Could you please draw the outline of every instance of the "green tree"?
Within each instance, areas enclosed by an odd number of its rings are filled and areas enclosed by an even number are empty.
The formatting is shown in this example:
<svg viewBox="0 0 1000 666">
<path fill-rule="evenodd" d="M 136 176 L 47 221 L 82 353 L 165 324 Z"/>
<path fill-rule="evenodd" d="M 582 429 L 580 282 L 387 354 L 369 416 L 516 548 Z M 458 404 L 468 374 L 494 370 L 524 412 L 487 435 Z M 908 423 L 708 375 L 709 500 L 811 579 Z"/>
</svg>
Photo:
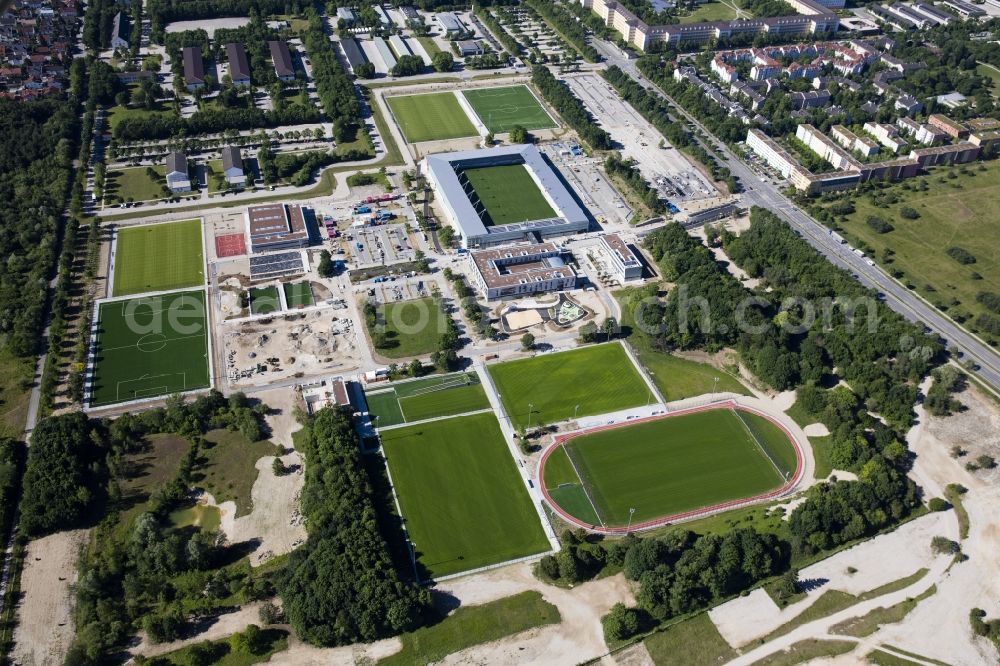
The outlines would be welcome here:
<svg viewBox="0 0 1000 666">
<path fill-rule="evenodd" d="M 535 336 L 530 333 L 525 333 L 520 339 L 522 351 L 523 350 L 527 351 L 533 349 L 535 342 Z"/>
<path fill-rule="evenodd" d="M 331 253 L 327 250 L 323 249 L 320 254 L 320 260 L 317 267 L 317 271 L 320 276 L 326 278 L 330 278 L 334 276 L 334 266 Z"/>
<path fill-rule="evenodd" d="M 522 144 L 531 142 L 532 140 L 526 128 L 520 125 L 514 125 L 509 132 L 509 139 L 511 143 Z"/>
<path fill-rule="evenodd" d="M 452 71 L 454 64 L 454 59 L 451 53 L 444 51 L 440 51 L 432 56 L 432 65 L 437 72 L 443 72 Z"/>
</svg>

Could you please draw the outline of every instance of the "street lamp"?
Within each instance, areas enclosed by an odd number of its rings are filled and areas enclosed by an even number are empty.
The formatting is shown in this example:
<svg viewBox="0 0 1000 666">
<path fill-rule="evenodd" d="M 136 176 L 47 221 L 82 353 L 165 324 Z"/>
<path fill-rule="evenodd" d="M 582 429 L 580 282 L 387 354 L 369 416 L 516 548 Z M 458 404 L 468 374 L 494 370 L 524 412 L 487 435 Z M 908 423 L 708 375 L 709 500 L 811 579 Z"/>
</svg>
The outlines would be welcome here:
<svg viewBox="0 0 1000 666">
<path fill-rule="evenodd" d="M 714 378 L 713 388 L 712 399 L 713 403 L 715 400 L 715 395 L 717 391 L 717 385 L 720 377 L 716 376 Z"/>
<path fill-rule="evenodd" d="M 635 508 L 630 508 L 629 511 L 629 518 L 626 532 L 629 532 L 632 520 L 633 515 L 635 511 Z"/>
<path fill-rule="evenodd" d="M 578 411 L 580 405 L 578 403 L 575 407 L 574 412 L 574 420 L 576 420 Z"/>
<path fill-rule="evenodd" d="M 531 417 L 533 408 L 533 404 L 529 402 L 528 419 L 528 426 L 530 430 L 531 424 Z"/>
</svg>

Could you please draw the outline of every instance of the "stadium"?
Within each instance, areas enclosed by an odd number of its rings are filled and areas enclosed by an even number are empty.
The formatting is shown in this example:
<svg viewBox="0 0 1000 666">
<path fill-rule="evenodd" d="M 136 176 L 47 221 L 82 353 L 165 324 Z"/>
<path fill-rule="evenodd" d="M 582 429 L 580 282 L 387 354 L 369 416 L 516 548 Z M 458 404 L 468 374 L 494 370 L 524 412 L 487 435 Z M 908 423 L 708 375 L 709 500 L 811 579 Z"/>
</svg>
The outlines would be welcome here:
<svg viewBox="0 0 1000 666">
<path fill-rule="evenodd" d="M 587 231 L 590 223 L 589 217 L 557 173 L 535 147 L 519 145 L 497 148 L 428 155 L 421 163 L 421 167 L 436 195 L 448 221 L 459 233 L 464 247 L 481 247 Z"/>
<path fill-rule="evenodd" d="M 804 460 L 799 444 L 786 428 L 766 415 L 731 400 L 657 416 L 562 434 L 544 453 L 539 468 L 539 480 L 544 499 L 560 517 L 570 523 L 598 533 L 613 534 L 645 530 L 781 497 L 796 487 L 804 472 Z"/>
</svg>

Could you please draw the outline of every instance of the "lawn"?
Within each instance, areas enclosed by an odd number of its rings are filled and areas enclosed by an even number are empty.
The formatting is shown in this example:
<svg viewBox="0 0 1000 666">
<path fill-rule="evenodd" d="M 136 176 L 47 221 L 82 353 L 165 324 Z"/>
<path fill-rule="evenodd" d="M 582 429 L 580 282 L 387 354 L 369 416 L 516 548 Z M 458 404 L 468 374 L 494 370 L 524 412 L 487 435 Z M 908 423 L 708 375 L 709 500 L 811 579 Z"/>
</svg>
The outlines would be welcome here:
<svg viewBox="0 0 1000 666">
<path fill-rule="evenodd" d="M 739 418 L 730 410 L 713 410 L 620 427 L 575 438 L 565 446 L 605 524 L 611 526 L 627 525 L 631 508 L 635 508 L 632 523 L 643 521 L 759 494 L 781 486 L 782 478 L 749 436 Z"/>
<path fill-rule="evenodd" d="M 422 299 L 394 302 L 377 306 L 376 327 L 381 326 L 384 334 L 384 346 L 376 345 L 377 352 L 381 355 L 393 359 L 430 354 L 438 349 L 439 340 L 448 329 L 448 318 L 431 296 Z M 375 331 L 369 329 L 369 333 L 376 339 Z"/>
<path fill-rule="evenodd" d="M 574 417 L 608 413 L 646 404 L 653 399 L 645 383 L 619 344 L 604 344 L 558 353 L 554 353 L 488 366 L 507 413 L 515 427 L 557 423 Z"/>
<path fill-rule="evenodd" d="M 0 411 L 3 415 L 0 419 L 0 435 L 19 439 L 23 436 L 35 367 L 35 359 L 16 356 L 7 345 L 0 345 Z"/>
<path fill-rule="evenodd" d="M 622 315 L 620 323 L 629 343 L 640 363 L 645 369 L 665 400 L 670 401 L 718 392 L 728 392 L 744 395 L 751 395 L 750 391 L 734 376 L 713 366 L 689 360 L 653 348 L 649 335 L 636 327 L 634 317 L 637 305 L 645 292 L 637 289 L 625 289 L 614 293 L 620 304 Z"/>
<path fill-rule="evenodd" d="M 509 224 L 555 217 L 555 212 L 523 164 L 515 164 L 465 169 L 462 173 L 468 180 L 479 200 L 485 208 L 484 222 L 487 226 Z"/>
<path fill-rule="evenodd" d="M 163 165 L 156 165 L 150 168 L 157 174 L 156 178 L 151 177 L 146 167 L 135 167 L 109 171 L 106 176 L 105 201 L 109 203 L 158 200 L 164 198 L 165 194 L 163 188 L 166 183 L 164 176 L 165 169 Z"/>
<path fill-rule="evenodd" d="M 102 406 L 130 400 L 147 398 L 210 387 L 205 298 L 204 291 L 188 291 L 102 303 L 98 309 L 98 322 L 96 338 L 96 356 L 90 406 Z"/>
<path fill-rule="evenodd" d="M 452 415 L 489 408 L 489 402 L 476 373 L 443 375 L 396 384 L 389 390 L 366 394 L 369 412 L 378 417 L 378 428 L 436 417 Z"/>
<path fill-rule="evenodd" d="M 434 578 L 547 551 L 549 546 L 535 509 L 508 449 L 495 416 L 491 412 L 390 430 L 381 432 L 382 445 L 408 534 L 414 546 L 423 577 Z"/>
<path fill-rule="evenodd" d="M 442 50 L 433 38 L 428 36 L 416 36 L 417 41 L 423 46 L 429 57 L 433 58 L 434 55 Z"/>
<path fill-rule="evenodd" d="M 198 286 L 205 283 L 201 220 L 197 219 L 175 222 L 122 228 L 117 234 L 114 251 L 114 275 L 113 294 L 117 296 Z"/>
<path fill-rule="evenodd" d="M 478 132 L 452 91 L 426 94 L 388 97 L 386 100 L 407 141 L 411 143 L 476 136 Z"/>
<path fill-rule="evenodd" d="M 844 219 L 836 218 L 852 242 L 859 238 L 874 250 L 872 257 L 890 271 L 897 270 L 904 272 L 903 281 L 933 303 L 947 306 L 950 316 L 963 312 L 973 317 L 991 312 L 976 300 L 978 294 L 984 292 L 1000 293 L 1000 245 L 994 242 L 1000 233 L 1000 218 L 995 214 L 1000 207 L 1000 163 L 993 161 L 986 164 L 935 168 L 926 176 L 910 179 L 883 191 L 895 193 L 899 201 L 884 208 L 876 207 L 868 196 L 851 196 L 856 211 Z M 961 247 L 975 257 L 974 264 L 961 264 L 946 253 L 949 247 Z M 878 234 L 866 221 L 871 216 L 880 217 L 894 227 L 889 233 Z M 903 207 L 913 208 L 920 216 L 916 219 L 906 219 L 900 214 Z M 883 256 L 886 247 L 895 254 L 891 257 Z M 834 201 L 845 201 L 842 194 Z M 925 183 L 927 191 L 918 190 Z"/>
<path fill-rule="evenodd" d="M 115 105 L 108 110 L 107 122 L 110 129 L 113 132 L 120 121 L 126 118 L 135 119 L 157 119 L 162 116 L 175 117 L 176 115 L 173 109 L 160 105 L 153 109 L 149 110 L 142 108 L 129 108 Z M 132 86 L 128 87 L 131 91 Z"/>
<path fill-rule="evenodd" d="M 721 2 L 713 1 L 699 5 L 696 10 L 686 15 L 679 17 L 678 21 L 682 24 L 716 21 L 732 20 L 736 18 L 736 11 L 731 5 Z M 748 12 L 744 11 L 742 17 L 747 18 L 752 15 Z M 733 0 L 734 4 L 738 0 Z"/>
<path fill-rule="evenodd" d="M 560 446 L 552 452 L 546 461 L 543 482 L 552 500 L 560 507 L 572 515 L 592 525 L 600 524 L 600 520 L 589 497 L 583 487 L 577 474 L 572 465 L 564 447 Z"/>
<path fill-rule="evenodd" d="M 518 125 L 530 130 L 552 128 L 558 126 L 525 84 L 503 87 L 466 90 L 462 93 L 476 114 L 489 131 L 495 133 L 503 133 Z"/>
<path fill-rule="evenodd" d="M 285 651 L 288 646 L 288 631 L 264 626 L 260 631 L 260 648 L 256 654 L 245 651 L 233 651 L 228 638 L 214 641 L 200 641 L 168 653 L 147 662 L 151 664 L 170 664 L 176 666 L 187 666 L 191 664 L 210 663 L 216 666 L 245 666 L 270 661 L 273 654 Z"/>
<path fill-rule="evenodd" d="M 996 96 L 1000 93 L 1000 69 L 988 64 L 983 63 L 979 63 L 976 68 L 976 75 L 987 77 L 991 80 L 991 86 L 993 95 Z"/>
<path fill-rule="evenodd" d="M 479 605 L 463 606 L 438 623 L 401 636 L 402 650 L 380 661 L 377 666 L 389 666 L 415 664 L 426 664 L 440 661 L 448 655 L 472 646 L 499 640 L 537 627 L 558 623 L 561 619 L 557 608 L 544 600 L 538 591 L 528 591 Z"/>
<path fill-rule="evenodd" d="M 154 434 L 146 437 L 143 448 L 139 451 L 125 455 L 124 474 L 121 484 L 122 504 L 126 508 L 122 513 L 115 528 L 116 535 L 123 536 L 131 531 L 131 523 L 139 515 L 150 509 L 150 500 L 153 494 L 175 478 L 182 461 L 190 447 L 190 442 L 182 436 L 173 434 Z"/>
<path fill-rule="evenodd" d="M 307 282 L 298 282 L 296 283 L 285 283 L 283 287 L 286 303 L 290 309 L 296 309 L 310 306 L 314 304 L 314 300 L 310 284 Z"/>
<path fill-rule="evenodd" d="M 278 447 L 269 441 L 249 442 L 239 431 L 213 430 L 204 435 L 205 443 L 201 450 L 201 455 L 194 473 L 194 485 L 203 488 L 213 496 L 217 503 L 234 500 L 236 517 L 248 514 L 253 510 L 251 491 L 259 473 L 255 465 L 259 459 L 266 456 L 275 456 L 278 452 Z"/>
<path fill-rule="evenodd" d="M 273 286 L 254 288 L 249 289 L 249 298 L 251 313 L 256 315 L 261 314 L 270 314 L 281 310 L 281 306 L 277 288 Z"/>
<path fill-rule="evenodd" d="M 688 666 L 712 666 L 729 661 L 737 656 L 736 652 L 732 649 L 721 635 L 706 611 L 693 617 L 672 625 L 664 630 L 654 634 L 645 640 L 645 645 L 652 661 L 658 666 L 681 664 Z"/>
</svg>

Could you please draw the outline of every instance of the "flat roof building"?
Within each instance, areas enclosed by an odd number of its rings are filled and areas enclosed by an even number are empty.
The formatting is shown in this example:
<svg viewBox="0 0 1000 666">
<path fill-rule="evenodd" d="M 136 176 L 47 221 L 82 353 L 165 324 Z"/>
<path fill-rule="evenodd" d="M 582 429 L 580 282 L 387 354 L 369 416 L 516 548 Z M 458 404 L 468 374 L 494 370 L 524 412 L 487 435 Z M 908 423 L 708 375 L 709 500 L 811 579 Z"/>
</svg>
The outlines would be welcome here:
<svg viewBox="0 0 1000 666">
<path fill-rule="evenodd" d="M 438 22 L 446 34 L 452 34 L 462 32 L 466 29 L 464 26 L 454 13 L 450 12 L 439 12 L 436 16 Z"/>
<path fill-rule="evenodd" d="M 267 204 L 248 208 L 245 214 L 246 226 L 251 248 L 254 253 L 276 250 L 285 250 L 293 248 L 303 248 L 309 245 L 309 234 L 302 205 Z"/>
<path fill-rule="evenodd" d="M 616 234 L 607 234 L 600 237 L 602 248 L 609 259 L 609 265 L 618 281 L 622 283 L 627 281 L 642 278 L 642 263 L 628 245 Z"/>
<path fill-rule="evenodd" d="M 529 294 L 574 289 L 577 277 L 573 268 L 563 260 L 561 251 L 555 243 L 514 245 L 470 252 L 471 275 L 474 283 L 488 301 Z"/>
<path fill-rule="evenodd" d="M 941 114 L 931 114 L 928 118 L 928 124 L 941 130 L 953 138 L 960 139 L 964 139 L 968 137 L 970 132 L 965 126 L 945 115 Z"/>
<path fill-rule="evenodd" d="M 395 66 L 397 61 L 387 43 L 382 37 L 376 36 L 372 41 L 379 56 L 382 60 L 387 70 L 391 71 Z"/>
<path fill-rule="evenodd" d="M 286 82 L 294 80 L 295 74 L 290 52 L 287 43 L 283 41 L 269 41 L 268 44 L 276 75 L 279 80 Z"/>
<path fill-rule="evenodd" d="M 234 86 L 247 86 L 251 85 L 251 74 L 246 52 L 242 44 L 236 43 L 227 43 L 225 48 L 229 65 L 229 76 Z"/>
<path fill-rule="evenodd" d="M 481 55 L 485 52 L 480 42 L 473 40 L 462 40 L 454 42 L 460 56 L 465 57 Z"/>
<path fill-rule="evenodd" d="M 360 65 L 367 63 L 368 61 L 357 41 L 353 38 L 348 37 L 340 40 L 340 44 L 349 65 L 352 69 Z"/>
<path fill-rule="evenodd" d="M 568 234 L 588 230 L 590 218 L 558 175 L 535 147 L 530 145 L 513 145 L 487 149 L 427 155 L 421 162 L 421 170 L 434 190 L 447 219 L 461 235 L 464 247 L 474 247 L 510 243 L 532 238 Z M 465 169 L 523 164 L 533 182 L 556 215 L 549 218 L 489 226 L 485 224 L 479 210 L 474 206 L 458 174 Z"/>
<path fill-rule="evenodd" d="M 358 19 L 358 16 L 356 12 L 353 8 L 345 7 L 337 7 L 337 14 L 338 20 L 343 20 L 346 25 L 352 25 L 356 23 Z"/>
<path fill-rule="evenodd" d="M 186 89 L 191 92 L 205 85 L 205 81 L 204 64 L 200 47 L 184 47 L 182 51 L 183 73 Z"/>
</svg>

